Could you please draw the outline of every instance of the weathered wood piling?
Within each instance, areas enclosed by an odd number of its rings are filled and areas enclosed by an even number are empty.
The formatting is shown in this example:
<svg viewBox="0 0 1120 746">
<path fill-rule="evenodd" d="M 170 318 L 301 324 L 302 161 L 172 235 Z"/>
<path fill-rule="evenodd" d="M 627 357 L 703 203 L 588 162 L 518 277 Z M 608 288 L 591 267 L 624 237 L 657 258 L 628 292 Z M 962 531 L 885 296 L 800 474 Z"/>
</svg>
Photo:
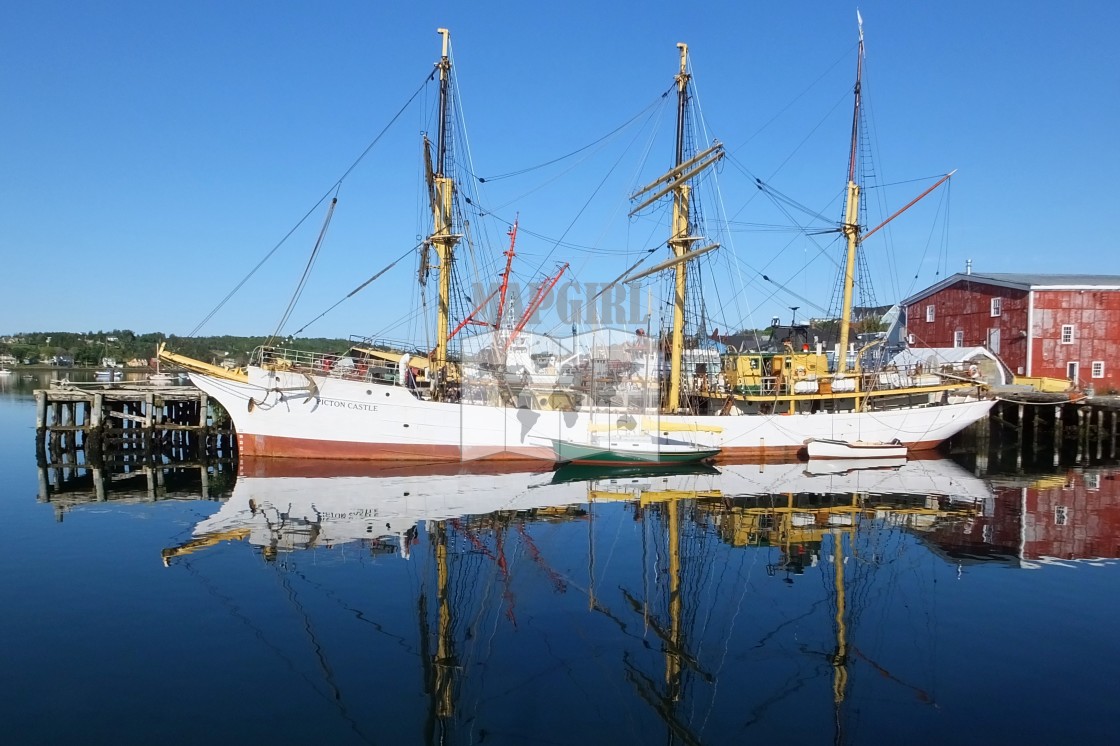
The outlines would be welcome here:
<svg viewBox="0 0 1120 746">
<path fill-rule="evenodd" d="M 145 463 L 231 458 L 235 456 L 236 443 L 228 415 L 202 391 L 190 386 L 161 386 L 129 382 L 112 384 L 65 384 L 35 391 L 36 407 L 36 449 L 41 463 L 65 465 L 78 463 L 79 459 L 86 463 L 109 461 L 138 464 Z"/>
<path fill-rule="evenodd" d="M 62 521 L 67 511 L 74 507 L 94 502 L 154 502 L 164 500 L 219 500 L 227 497 L 236 477 L 236 466 L 231 460 L 219 459 L 214 461 L 169 463 L 161 465 L 144 464 L 122 471 L 103 464 L 40 463 L 38 500 L 54 506 L 56 519 Z"/>
<path fill-rule="evenodd" d="M 1095 463 L 1116 458 L 1116 443 L 1120 410 L 1120 397 L 1112 396 L 1091 397 L 1018 392 L 999 400 L 993 408 L 990 416 L 953 440 L 951 447 L 954 453 L 974 453 L 978 464 L 986 470 L 1020 471 L 1026 468 Z"/>
</svg>

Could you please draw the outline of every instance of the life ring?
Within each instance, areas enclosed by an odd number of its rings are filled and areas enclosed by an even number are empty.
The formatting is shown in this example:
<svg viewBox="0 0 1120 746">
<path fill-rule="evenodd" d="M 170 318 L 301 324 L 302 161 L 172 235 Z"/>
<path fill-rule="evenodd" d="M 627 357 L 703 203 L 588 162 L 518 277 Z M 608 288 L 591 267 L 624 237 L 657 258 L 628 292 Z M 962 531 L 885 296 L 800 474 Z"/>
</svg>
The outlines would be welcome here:
<svg viewBox="0 0 1120 746">
<path fill-rule="evenodd" d="M 806 376 L 806 368 L 803 366 L 798 366 L 795 370 L 795 376 L 799 378 Z"/>
<path fill-rule="evenodd" d="M 977 365 L 973 364 L 969 366 L 968 371 L 969 377 L 974 378 L 979 378 L 979 370 Z"/>
</svg>

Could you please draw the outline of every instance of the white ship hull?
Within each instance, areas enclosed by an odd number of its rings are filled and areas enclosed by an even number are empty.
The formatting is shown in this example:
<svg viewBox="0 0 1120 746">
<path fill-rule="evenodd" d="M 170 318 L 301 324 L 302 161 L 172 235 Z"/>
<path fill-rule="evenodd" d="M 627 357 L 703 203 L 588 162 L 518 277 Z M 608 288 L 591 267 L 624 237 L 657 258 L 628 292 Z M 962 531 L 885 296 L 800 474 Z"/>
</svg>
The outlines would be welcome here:
<svg viewBox="0 0 1120 746">
<path fill-rule="evenodd" d="M 224 406 L 234 422 L 241 456 L 406 461 L 453 461 L 481 459 L 554 461 L 551 439 L 586 440 L 594 422 L 600 427 L 609 420 L 602 414 L 522 409 L 481 404 L 438 402 L 417 398 L 406 387 L 250 367 L 246 383 L 192 372 L 193 383 Z M 891 410 L 781 415 L 661 416 L 659 427 L 668 434 L 702 447 L 720 448 L 724 459 L 775 455 L 798 456 L 809 438 L 873 441 L 899 440 L 912 451 L 929 450 L 988 414 L 992 400 L 984 400 Z"/>
</svg>

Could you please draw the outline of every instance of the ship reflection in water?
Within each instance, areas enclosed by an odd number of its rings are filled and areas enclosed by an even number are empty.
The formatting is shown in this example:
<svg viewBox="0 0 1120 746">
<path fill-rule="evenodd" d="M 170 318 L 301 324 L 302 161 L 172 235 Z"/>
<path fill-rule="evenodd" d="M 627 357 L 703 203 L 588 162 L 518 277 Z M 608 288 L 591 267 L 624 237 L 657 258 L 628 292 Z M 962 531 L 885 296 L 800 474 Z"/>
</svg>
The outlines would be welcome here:
<svg viewBox="0 0 1120 746">
<path fill-rule="evenodd" d="M 852 464 L 802 463 L 641 470 L 474 473 L 463 466 L 390 468 L 279 461 L 245 462 L 229 500 L 195 527 L 190 538 L 163 551 L 164 563 L 202 573 L 204 553 L 257 555 L 281 577 L 283 592 L 301 611 L 286 623 L 318 626 L 345 643 L 335 652 L 315 646 L 332 671 L 376 669 L 386 680 L 377 690 L 378 733 L 408 742 L 535 741 L 545 732 L 553 742 L 653 739 L 684 743 L 726 742 L 745 733 L 781 733 L 797 742 L 878 738 L 906 722 L 930 735 L 946 728 L 943 697 L 954 703 L 964 692 L 936 655 L 960 629 L 958 619 L 939 629 L 938 606 L 951 605 L 965 566 L 985 556 L 1035 565 L 1040 547 L 1115 557 L 1116 509 L 1092 504 L 1102 484 L 1115 485 L 1113 474 L 1077 474 L 1052 484 L 991 486 L 950 461 L 929 459 L 854 469 Z M 1065 543 L 1056 537 L 1089 513 L 1095 517 Z M 1065 512 L 1042 492 L 1069 493 Z M 1088 524 L 1103 535 L 1087 537 Z"/>
<path fill-rule="evenodd" d="M 576 466 L 553 471 L 498 471 L 481 463 L 432 466 L 242 460 L 232 490 L 219 503 L 195 502 L 200 517 L 164 546 L 155 594 L 187 616 L 179 642 L 197 650 L 214 643 L 239 662 L 237 680 L 280 692 L 276 702 L 246 693 L 247 704 L 272 714 L 243 733 L 280 740 L 312 732 L 285 719 L 298 709 L 317 735 L 332 742 L 423 743 L 730 743 L 754 736 L 804 743 L 835 742 L 950 741 L 966 722 L 975 741 L 1097 739 L 1110 728 L 1107 717 L 1048 720 L 1045 704 L 1075 713 L 1108 712 L 1107 687 L 1037 687 L 1037 675 L 1093 679 L 1106 674 L 1110 641 L 1077 642 L 1077 631 L 1112 618 L 1117 605 L 1102 591 L 1117 579 L 1120 473 L 1109 469 L 1073 470 L 1059 476 L 980 479 L 948 459 L 863 464 L 834 463 L 697 466 L 605 471 Z M 1022 647 L 1045 635 L 1053 656 L 1022 655 Z M 1004 714 L 981 726 L 973 719 L 978 710 L 996 706 Z M 91 505 L 102 507 L 126 496 L 110 492 Z M 70 498 L 66 513 L 86 507 Z M 122 511 L 143 503 L 120 501 Z"/>
</svg>

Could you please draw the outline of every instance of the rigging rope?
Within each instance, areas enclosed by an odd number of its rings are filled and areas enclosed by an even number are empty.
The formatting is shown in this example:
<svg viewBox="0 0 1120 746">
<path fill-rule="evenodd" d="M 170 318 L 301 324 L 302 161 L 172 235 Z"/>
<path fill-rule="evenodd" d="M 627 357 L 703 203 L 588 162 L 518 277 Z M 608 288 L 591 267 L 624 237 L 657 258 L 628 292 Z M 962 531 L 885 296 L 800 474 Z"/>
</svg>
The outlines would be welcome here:
<svg viewBox="0 0 1120 746">
<path fill-rule="evenodd" d="M 408 250 L 385 267 L 370 277 L 345 296 L 293 333 L 292 336 L 302 333 L 305 329 L 313 324 L 347 300 L 355 295 L 364 289 L 391 269 L 400 261 L 418 249 L 423 244 L 419 244 Z"/>
<path fill-rule="evenodd" d="M 555 164 L 572 157 L 605 141 L 629 126 L 651 109 L 659 105 L 675 88 L 675 83 L 662 94 L 653 102 L 625 122 L 601 137 L 567 154 L 542 163 L 502 174 L 485 177 L 474 175 L 481 184 L 521 175 Z"/>
<path fill-rule="evenodd" d="M 304 270 L 286 310 L 279 321 L 276 329 L 266 342 L 265 346 L 271 346 L 275 338 L 279 336 L 285 324 L 289 318 L 303 292 L 312 269 L 320 251 L 332 218 L 338 200 L 336 195 L 332 200 L 325 217 L 323 225 Z"/>
</svg>

